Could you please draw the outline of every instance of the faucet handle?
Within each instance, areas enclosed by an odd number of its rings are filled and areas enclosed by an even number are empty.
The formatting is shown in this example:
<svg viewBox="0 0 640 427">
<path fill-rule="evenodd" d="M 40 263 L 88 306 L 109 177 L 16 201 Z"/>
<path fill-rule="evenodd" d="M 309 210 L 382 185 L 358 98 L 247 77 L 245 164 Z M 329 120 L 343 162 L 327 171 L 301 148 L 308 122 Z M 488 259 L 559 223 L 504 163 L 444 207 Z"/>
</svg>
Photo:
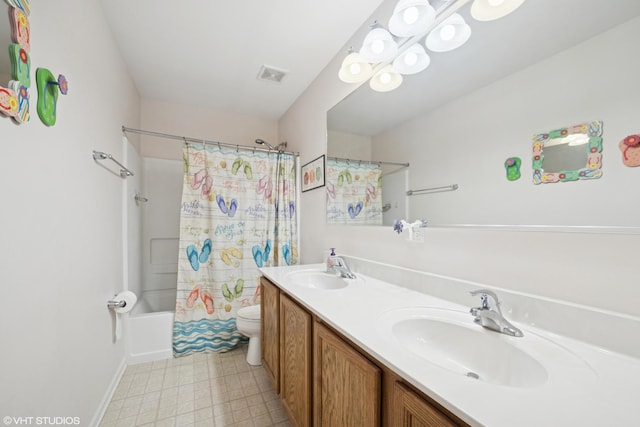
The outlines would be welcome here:
<svg viewBox="0 0 640 427">
<path fill-rule="evenodd" d="M 482 304 L 482 309 L 490 309 L 491 307 L 488 301 L 488 297 L 491 297 L 495 306 L 496 311 L 497 311 L 501 314 L 500 306 L 500 302 L 496 294 L 492 291 L 488 289 L 480 289 L 478 290 L 470 291 L 471 296 L 480 295 L 481 300 Z"/>
</svg>

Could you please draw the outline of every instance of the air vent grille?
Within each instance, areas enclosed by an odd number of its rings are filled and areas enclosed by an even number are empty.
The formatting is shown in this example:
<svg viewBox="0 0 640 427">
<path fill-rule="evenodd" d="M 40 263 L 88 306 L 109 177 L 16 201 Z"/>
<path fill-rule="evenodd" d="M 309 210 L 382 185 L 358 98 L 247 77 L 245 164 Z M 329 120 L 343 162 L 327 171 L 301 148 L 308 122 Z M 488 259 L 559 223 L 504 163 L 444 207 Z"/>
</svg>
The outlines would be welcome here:
<svg viewBox="0 0 640 427">
<path fill-rule="evenodd" d="M 269 66 L 263 65 L 260 70 L 256 79 L 260 80 L 278 83 L 281 83 L 284 78 L 288 72 L 284 70 Z"/>
</svg>

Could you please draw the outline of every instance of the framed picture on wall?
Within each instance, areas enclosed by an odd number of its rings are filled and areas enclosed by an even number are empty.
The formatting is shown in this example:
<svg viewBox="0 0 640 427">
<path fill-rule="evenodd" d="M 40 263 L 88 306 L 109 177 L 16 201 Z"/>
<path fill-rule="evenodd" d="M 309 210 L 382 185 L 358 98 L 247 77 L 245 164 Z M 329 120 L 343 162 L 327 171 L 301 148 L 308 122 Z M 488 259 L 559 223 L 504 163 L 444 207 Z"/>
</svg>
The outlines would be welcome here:
<svg viewBox="0 0 640 427">
<path fill-rule="evenodd" d="M 301 170 L 302 186 L 302 192 L 304 192 L 325 186 L 325 155 L 321 155 L 321 156 L 302 166 Z"/>
</svg>

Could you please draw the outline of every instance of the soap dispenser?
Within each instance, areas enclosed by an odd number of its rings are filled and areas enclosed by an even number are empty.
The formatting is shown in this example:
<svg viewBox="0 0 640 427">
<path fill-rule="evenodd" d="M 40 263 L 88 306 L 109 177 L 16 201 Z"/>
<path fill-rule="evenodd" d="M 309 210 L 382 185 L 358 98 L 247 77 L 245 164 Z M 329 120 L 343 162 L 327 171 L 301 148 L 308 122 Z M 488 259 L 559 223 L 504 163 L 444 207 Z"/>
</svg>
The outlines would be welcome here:
<svg viewBox="0 0 640 427">
<path fill-rule="evenodd" d="M 335 248 L 330 248 L 330 254 L 326 262 L 326 272 L 330 274 L 338 274 L 338 272 L 335 267 L 336 263 L 336 258 L 337 256 L 335 252 Z"/>
</svg>

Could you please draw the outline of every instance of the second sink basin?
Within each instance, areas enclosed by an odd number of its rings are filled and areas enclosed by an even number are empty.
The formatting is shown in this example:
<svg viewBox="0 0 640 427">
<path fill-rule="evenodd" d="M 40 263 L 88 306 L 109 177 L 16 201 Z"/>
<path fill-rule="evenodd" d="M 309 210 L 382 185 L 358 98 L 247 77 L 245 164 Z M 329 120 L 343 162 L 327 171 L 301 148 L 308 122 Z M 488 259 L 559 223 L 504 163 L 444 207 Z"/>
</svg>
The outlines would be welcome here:
<svg viewBox="0 0 640 427">
<path fill-rule="evenodd" d="M 525 332 L 525 337 L 516 338 L 485 329 L 473 323 L 473 317 L 467 312 L 425 307 L 393 310 L 382 315 L 379 322 L 379 329 L 383 335 L 415 356 L 453 372 L 485 382 L 504 386 L 525 388 L 543 385 L 550 379 L 549 371 L 541 361 L 551 360 L 583 368 L 584 373 L 591 372 L 581 359 L 559 346 L 531 332 Z"/>
</svg>

